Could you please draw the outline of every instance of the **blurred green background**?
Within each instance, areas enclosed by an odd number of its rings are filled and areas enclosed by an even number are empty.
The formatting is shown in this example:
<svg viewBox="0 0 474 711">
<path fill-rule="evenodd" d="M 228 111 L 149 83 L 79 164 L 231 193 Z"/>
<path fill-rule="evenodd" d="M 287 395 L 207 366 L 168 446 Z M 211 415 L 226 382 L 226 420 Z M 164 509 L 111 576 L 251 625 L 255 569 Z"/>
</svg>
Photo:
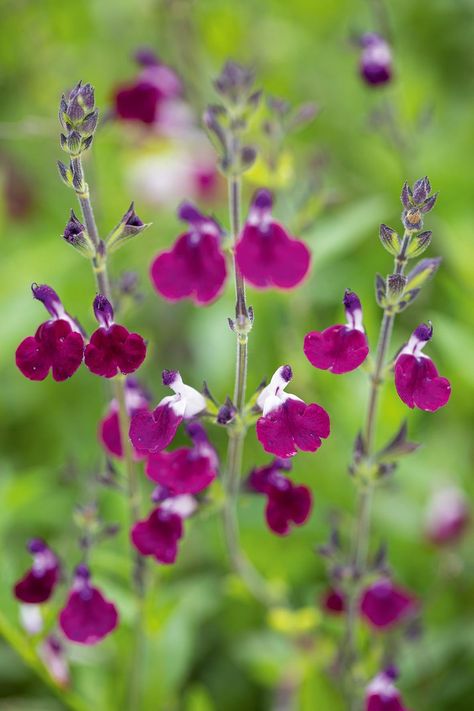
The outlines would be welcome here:
<svg viewBox="0 0 474 711">
<path fill-rule="evenodd" d="M 353 35 L 377 28 L 377 4 L 358 0 L 228 1 L 85 0 L 73 3 L 2 0 L 1 7 L 0 203 L 1 379 L 0 531 L 2 536 L 0 610 L 18 628 L 18 609 L 10 594 L 11 584 L 30 563 L 23 544 L 31 536 L 43 535 L 72 566 L 79 556 L 72 518 L 75 505 L 99 497 L 102 515 L 109 521 L 125 521 L 126 511 L 120 496 L 94 483 L 103 463 L 95 432 L 109 393 L 104 383 L 83 368 L 67 383 L 26 381 L 14 366 L 14 348 L 45 319 L 41 305 L 31 300 L 30 283 L 50 283 L 87 329 L 93 329 L 91 304 L 95 289 L 89 266 L 60 237 L 75 196 L 58 181 L 55 161 L 61 157 L 56 118 L 59 96 L 81 78 L 95 85 L 98 106 L 106 110 L 114 86 L 135 76 L 131 55 L 138 46 L 149 45 L 182 74 L 196 113 L 215 98 L 210 82 L 228 56 L 255 67 L 259 87 L 294 104 L 315 100 L 322 110 L 313 123 L 284 142 L 292 166 L 277 192 L 276 215 L 290 222 L 302 194 L 316 184 L 319 213 L 304 235 L 315 255 L 310 279 L 292 295 L 248 292 L 256 317 L 250 341 L 249 391 L 284 362 L 292 363 L 295 374 L 292 391 L 327 408 L 332 416 L 333 434 L 316 455 L 300 454 L 294 460 L 293 480 L 309 484 L 314 494 L 314 512 L 308 524 L 282 539 L 271 535 L 264 524 L 262 498 L 243 496 L 239 511 L 243 547 L 259 571 L 287 589 L 295 607 L 313 606 L 328 583 L 324 563 L 313 550 L 327 539 L 331 512 L 337 511 L 347 531 L 356 495 L 346 471 L 353 442 L 363 416 L 367 385 L 362 371 L 339 378 L 311 368 L 301 352 L 304 333 L 340 321 L 342 293 L 347 286 L 361 295 L 369 337 L 375 342 L 380 314 L 373 297 L 374 272 L 388 273 L 392 260 L 378 244 L 378 223 L 399 227 L 401 184 L 427 174 L 441 198 L 425 224 L 434 234 L 429 256 L 443 256 L 441 271 L 396 325 L 396 348 L 420 321 L 431 319 L 436 333 L 427 351 L 453 386 L 450 405 L 434 415 L 406 410 L 389 382 L 383 396 L 379 434 L 382 444 L 408 414 L 410 437 L 424 446 L 405 461 L 375 501 L 373 546 L 385 539 L 397 581 L 416 592 L 424 604 L 423 633 L 418 640 L 404 644 L 400 655 L 401 685 L 408 706 L 418 711 L 471 710 L 474 690 L 474 556 L 468 539 L 454 551 L 440 553 L 425 542 L 423 516 L 431 493 L 448 481 L 474 496 L 472 480 L 474 215 L 473 189 L 474 2 L 467 0 L 399 0 L 387 9 L 393 40 L 395 79 L 390 87 L 372 91 L 359 80 Z M 275 708 L 288 680 L 299 679 L 294 707 L 304 711 L 342 709 L 342 701 L 325 674 L 332 652 L 325 632 L 340 636 L 340 621 L 322 622 L 311 650 L 297 650 L 290 637 L 269 626 L 264 612 L 229 573 L 218 515 L 210 511 L 189 522 L 176 566 L 158 570 L 148 605 L 149 652 L 143 666 L 143 708 L 200 711 Z M 207 309 L 165 303 L 152 291 L 147 274 L 150 259 L 179 233 L 174 204 L 157 210 L 129 193 L 126 174 L 133 160 L 133 143 L 123 126 L 107 123 L 100 129 L 86 165 L 101 230 L 110 230 L 134 198 L 141 218 L 154 224 L 144 236 L 112 258 L 113 274 L 136 269 L 143 298 L 123 313 L 124 322 L 152 343 L 141 374 L 157 401 L 165 394 L 160 381 L 161 368 L 178 368 L 187 382 L 198 387 L 204 378 L 221 402 L 233 387 L 235 341 L 225 322 L 234 307 L 232 289 Z M 95 649 L 71 649 L 74 684 L 93 709 L 118 709 L 130 640 L 127 624 L 133 613 L 124 530 L 121 536 L 96 548 L 92 560 L 95 578 L 119 605 L 125 625 L 116 635 Z M 0 709 L 55 709 L 64 707 L 6 645 L 0 647 Z M 245 455 L 245 468 L 269 461 L 250 432 Z M 212 207 L 227 225 L 224 199 Z M 213 432 L 221 455 L 225 450 L 225 438 Z M 245 202 L 255 186 L 249 181 L 245 189 Z"/>
</svg>

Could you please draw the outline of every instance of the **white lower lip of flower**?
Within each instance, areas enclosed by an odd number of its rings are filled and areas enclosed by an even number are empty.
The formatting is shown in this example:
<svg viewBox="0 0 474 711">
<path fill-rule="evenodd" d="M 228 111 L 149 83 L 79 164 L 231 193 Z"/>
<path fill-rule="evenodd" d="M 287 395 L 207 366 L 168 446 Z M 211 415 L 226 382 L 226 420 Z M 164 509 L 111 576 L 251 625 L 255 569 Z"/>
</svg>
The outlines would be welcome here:
<svg viewBox="0 0 474 711">
<path fill-rule="evenodd" d="M 182 518 L 187 518 L 193 514 L 197 507 L 197 503 L 195 498 L 187 493 L 166 499 L 162 503 L 160 508 L 167 510 L 168 512 L 177 514 Z"/>
<path fill-rule="evenodd" d="M 21 623 L 26 632 L 30 635 L 35 635 L 40 633 L 43 628 L 43 620 L 41 610 L 39 605 L 24 604 L 20 606 L 20 611 L 19 609 Z"/>
</svg>

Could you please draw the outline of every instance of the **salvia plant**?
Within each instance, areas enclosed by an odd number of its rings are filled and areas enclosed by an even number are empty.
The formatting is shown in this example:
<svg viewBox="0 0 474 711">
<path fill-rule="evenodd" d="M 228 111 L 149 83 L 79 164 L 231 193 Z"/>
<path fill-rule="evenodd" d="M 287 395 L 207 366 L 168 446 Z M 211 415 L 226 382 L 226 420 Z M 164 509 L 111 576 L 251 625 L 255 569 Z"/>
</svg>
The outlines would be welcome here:
<svg viewBox="0 0 474 711">
<path fill-rule="evenodd" d="M 162 398 L 155 402 L 138 376 L 147 354 L 147 342 L 123 323 L 111 285 L 112 254 L 140 236 L 148 226 L 131 205 L 108 234 L 99 234 L 82 156 L 94 146 L 98 117 L 92 85 L 79 83 L 59 104 L 60 144 L 67 158 L 57 164 L 62 181 L 76 194 L 79 210 L 71 212 L 63 232 L 64 240 L 89 262 L 97 287 L 88 297 L 96 325 L 86 331 L 69 312 L 76 305 L 63 303 L 52 285 L 32 284 L 32 296 L 46 308 L 47 319 L 16 348 L 16 363 L 22 374 L 33 381 L 70 379 L 81 366 L 110 383 L 110 400 L 98 431 L 109 466 L 102 483 L 120 488 L 129 505 L 129 543 L 133 558 L 136 643 L 130 648 L 128 708 L 140 709 L 140 656 L 146 654 L 144 601 L 151 593 L 149 567 L 175 564 L 189 522 L 203 504 L 207 490 L 219 477 L 222 487 L 222 522 L 231 566 L 258 601 L 267 609 L 276 629 L 288 628 L 295 633 L 307 609 L 299 609 L 255 569 L 240 546 L 237 503 L 240 496 L 257 495 L 265 499 L 265 521 L 271 532 L 283 537 L 306 522 L 312 509 L 312 492 L 291 477 L 291 461 L 300 451 L 316 453 L 338 424 L 330 403 L 306 402 L 303 392 L 292 393 L 292 364 L 274 362 L 273 376 L 253 391 L 247 384 L 248 342 L 259 321 L 247 298 L 253 289 L 293 290 L 308 278 L 312 261 L 309 247 L 273 216 L 273 194 L 263 186 L 243 205 L 242 176 L 255 162 L 258 149 L 249 140 L 249 127 L 262 99 L 250 70 L 229 61 L 213 84 L 219 100 L 207 108 L 202 119 L 228 187 L 229 223 L 225 226 L 187 200 L 177 207 L 184 227 L 176 241 L 152 260 L 150 279 L 159 297 L 173 303 L 187 298 L 200 307 L 213 303 L 231 281 L 235 290 L 235 311 L 220 328 L 232 330 L 236 342 L 235 381 L 231 396 L 219 402 L 212 393 L 212 372 L 203 374 L 204 388 L 189 382 L 187 373 L 164 368 Z M 401 189 L 401 230 L 381 224 L 379 241 L 394 263 L 382 262 L 383 275 L 375 275 L 375 297 L 382 314 L 379 336 L 367 335 L 359 295 L 348 289 L 340 295 L 345 321 L 330 326 L 314 321 L 314 330 L 301 335 L 301 347 L 316 378 L 332 378 L 363 368 L 367 375 L 367 405 L 350 457 L 349 474 L 359 501 L 353 533 L 347 537 L 335 523 L 328 540 L 317 549 L 328 563 L 328 586 L 321 607 L 324 614 L 339 616 L 338 651 L 328 672 L 337 680 L 349 709 L 403 711 L 404 705 L 397 684 L 396 660 L 390 649 L 381 655 L 379 645 L 361 647 L 361 625 L 376 633 L 416 627 L 421 602 L 392 575 L 385 547 L 375 550 L 370 543 L 371 505 L 375 491 L 392 476 L 400 459 L 413 453 L 419 446 L 410 440 L 406 421 L 387 443 L 377 441 L 378 403 L 382 386 L 387 386 L 409 407 L 432 413 L 448 403 L 451 384 L 439 374 L 429 354 L 436 324 L 415 322 L 408 342 L 392 345 L 393 326 L 398 315 L 410 306 L 441 264 L 439 258 L 420 258 L 430 246 L 432 233 L 423 226 L 438 198 L 426 176 Z M 119 606 L 101 591 L 90 563 L 90 550 L 118 529 L 102 520 L 95 504 L 78 508 L 77 518 L 81 533 L 78 559 L 65 561 L 41 538 L 27 543 L 33 564 L 13 587 L 25 626 L 39 634 L 39 647 L 31 648 L 25 658 L 72 708 L 88 708 L 71 688 L 68 655 L 69 644 L 96 645 L 120 626 Z M 154 103 L 162 95 L 149 77 L 158 64 L 145 54 L 140 59 L 146 78 L 119 90 L 116 99 L 119 114 L 151 123 Z M 452 491 L 454 514 L 439 525 L 434 503 L 430 526 L 432 539 L 442 541 L 458 535 L 467 513 Z M 374 60 L 387 59 L 387 50 L 376 36 L 365 37 L 363 72 L 370 82 L 387 81 L 391 68 L 374 70 Z M 268 462 L 245 473 L 241 462 L 247 433 L 254 429 Z M 227 432 L 227 453 L 221 463 L 212 440 L 213 426 Z M 42 633 L 42 606 L 51 600 L 56 620 Z M 179 91 L 179 82 L 165 67 L 160 75 L 172 96 Z M 187 446 L 173 447 L 174 436 L 181 427 L 189 440 Z M 359 660 L 369 654 L 373 677 L 368 679 Z M 145 499 L 144 476 L 153 483 Z"/>
</svg>

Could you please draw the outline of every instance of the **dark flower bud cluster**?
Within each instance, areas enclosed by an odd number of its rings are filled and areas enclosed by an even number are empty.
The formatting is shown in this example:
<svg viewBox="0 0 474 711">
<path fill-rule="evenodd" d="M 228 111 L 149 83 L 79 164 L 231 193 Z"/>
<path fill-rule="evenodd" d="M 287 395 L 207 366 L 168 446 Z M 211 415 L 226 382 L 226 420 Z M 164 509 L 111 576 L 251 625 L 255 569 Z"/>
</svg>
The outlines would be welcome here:
<svg viewBox="0 0 474 711">
<path fill-rule="evenodd" d="M 431 185 L 427 176 L 416 181 L 412 189 L 406 181 L 401 193 L 401 201 L 404 208 L 402 215 L 402 221 L 406 230 L 410 232 L 417 232 L 423 228 L 423 215 L 431 211 L 435 204 L 439 193 L 431 194 Z"/>
<path fill-rule="evenodd" d="M 98 111 L 95 107 L 94 88 L 89 84 L 83 85 L 81 80 L 70 93 L 68 97 L 63 95 L 60 103 L 59 120 L 64 132 L 60 137 L 62 149 L 72 157 L 77 157 L 90 147 L 98 121 Z"/>
</svg>

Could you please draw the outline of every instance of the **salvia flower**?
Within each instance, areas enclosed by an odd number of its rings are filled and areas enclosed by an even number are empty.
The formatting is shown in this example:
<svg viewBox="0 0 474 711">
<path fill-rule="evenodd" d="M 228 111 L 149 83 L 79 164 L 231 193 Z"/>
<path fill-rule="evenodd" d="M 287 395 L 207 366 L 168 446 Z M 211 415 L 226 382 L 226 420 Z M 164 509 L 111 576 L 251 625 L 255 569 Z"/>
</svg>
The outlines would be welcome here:
<svg viewBox="0 0 474 711">
<path fill-rule="evenodd" d="M 466 498 L 463 492 L 458 487 L 450 486 L 438 490 L 432 497 L 427 508 L 425 526 L 427 535 L 430 541 L 437 545 L 451 544 L 457 542 L 465 532 L 470 520 L 470 513 Z"/>
<path fill-rule="evenodd" d="M 121 439 L 118 403 L 114 399 L 110 404 L 107 414 L 99 423 L 99 440 L 107 453 L 112 456 L 119 458 L 123 458 L 123 444 Z M 136 412 L 147 410 L 150 398 L 133 377 L 128 377 L 125 384 L 125 397 L 127 412 L 130 418 Z M 134 449 L 134 455 L 136 459 L 141 459 L 145 457 L 147 453 Z"/>
<path fill-rule="evenodd" d="M 280 472 L 289 468 L 284 460 L 275 459 L 270 465 L 253 470 L 249 476 L 248 486 L 252 489 L 267 496 L 265 515 L 268 526 L 275 533 L 282 536 L 289 533 L 293 525 L 299 526 L 306 522 L 310 514 L 312 506 L 312 496 L 310 491 L 306 486 L 296 485 Z"/>
<path fill-rule="evenodd" d="M 364 590 L 360 602 L 360 613 L 373 627 L 382 630 L 389 628 L 401 621 L 416 609 L 416 600 L 409 592 L 397 586 L 388 578 L 383 577 L 377 580 Z"/>
<path fill-rule="evenodd" d="M 255 194 L 250 209 L 248 217 L 236 247 L 235 256 L 237 265 L 244 278 L 255 287 L 263 289 L 273 287 L 284 289 L 290 289 L 298 286 L 308 273 L 310 267 L 311 255 L 309 249 L 303 241 L 291 237 L 282 225 L 274 220 L 272 216 L 273 197 L 268 190 L 262 189 Z"/>
<path fill-rule="evenodd" d="M 321 439 L 330 436 L 330 421 L 327 412 L 316 403 L 307 404 L 296 396 L 283 392 L 293 376 L 290 365 L 280 366 L 273 376 L 269 385 L 262 390 L 257 400 L 257 405 L 263 410 L 263 416 L 258 419 L 256 427 L 258 439 L 266 451 L 280 457 L 287 458 L 295 455 L 299 450 L 315 452 L 322 444 Z"/>
<path fill-rule="evenodd" d="M 115 90 L 114 99 L 115 116 L 122 120 L 138 122 L 149 126 L 159 123 L 161 113 L 168 102 L 180 97 L 182 93 L 182 85 L 177 75 L 171 68 L 162 63 L 151 50 L 139 50 L 135 57 L 137 62 L 142 68 L 137 78 L 130 83 L 121 85 Z"/>
<path fill-rule="evenodd" d="M 402 701 L 401 695 L 394 683 L 398 676 L 397 671 L 391 667 L 378 674 L 367 686 L 365 696 L 365 711 L 407 711 Z"/>
<path fill-rule="evenodd" d="M 433 412 L 446 405 L 450 397 L 451 387 L 449 380 L 440 376 L 432 360 L 422 353 L 422 348 L 431 340 L 433 331 L 431 325 L 422 324 L 416 328 L 405 347 L 401 351 L 396 360 L 395 367 L 395 384 L 398 395 L 405 404 L 412 409 L 416 407 L 422 410 Z"/>
<path fill-rule="evenodd" d="M 360 300 L 354 292 L 346 291 L 343 302 L 345 307 L 347 324 L 337 324 L 322 331 L 313 331 L 305 335 L 304 344 L 304 352 L 309 361 L 314 367 L 324 370 L 328 370 L 335 374 L 343 374 L 356 369 L 364 362 L 369 352 L 369 348 L 362 321 L 362 310 Z"/>
<path fill-rule="evenodd" d="M 362 49 L 359 68 L 361 76 L 368 85 L 373 86 L 378 86 L 386 84 L 392 79 L 392 58 L 390 46 L 384 38 L 375 33 L 366 33 L 361 37 L 360 42 Z"/>
<path fill-rule="evenodd" d="M 119 618 L 117 610 L 114 604 L 106 599 L 98 588 L 91 585 L 89 568 L 82 563 L 75 569 L 74 582 L 66 603 L 59 616 L 59 625 L 66 638 L 72 642 L 84 645 L 93 645 L 101 641 L 117 627 Z"/>
<path fill-rule="evenodd" d="M 112 378 L 119 373 L 130 374 L 136 371 L 145 359 L 146 353 L 146 343 L 138 333 L 131 333 L 123 326 L 114 323 L 112 306 L 105 296 L 98 294 L 95 299 L 93 306 L 96 319 L 100 327 L 93 333 L 85 350 L 85 364 L 92 373 L 108 378 Z"/>
<path fill-rule="evenodd" d="M 178 513 L 169 510 L 164 506 L 157 506 L 147 518 L 134 524 L 131 531 L 131 540 L 136 549 L 144 556 L 152 556 L 159 562 L 163 564 L 171 564 L 175 562 L 177 556 L 179 540 L 183 537 L 183 527 L 182 518 Z"/>
<path fill-rule="evenodd" d="M 183 447 L 170 452 L 160 452 L 149 455 L 145 470 L 148 477 L 153 481 L 167 488 L 173 495 L 186 494 L 195 494 L 209 486 L 216 477 L 218 472 L 218 460 L 216 452 L 209 442 L 205 430 L 199 422 L 192 422 L 187 426 L 186 430 L 193 442 L 193 447 Z"/>
<path fill-rule="evenodd" d="M 59 560 L 42 539 L 32 539 L 28 544 L 28 550 L 33 557 L 33 563 L 31 567 L 19 581 L 14 585 L 14 594 L 17 599 L 23 603 L 30 605 L 35 605 L 43 603 L 50 599 L 59 580 L 60 574 L 60 567 Z"/>
<path fill-rule="evenodd" d="M 82 363 L 84 352 L 84 340 L 79 326 L 66 312 L 56 292 L 50 286 L 32 284 L 33 297 L 42 302 L 52 318 L 40 325 L 34 336 L 28 337 L 21 342 L 16 351 L 16 364 L 23 375 L 31 380 L 40 381 L 45 379 L 51 369 L 54 380 L 62 381 L 72 376 Z"/>
<path fill-rule="evenodd" d="M 215 220 L 202 214 L 190 203 L 184 202 L 178 210 L 178 217 L 189 224 L 189 230 L 177 238 L 171 250 L 160 253 L 152 262 L 150 274 L 152 282 L 157 292 L 167 300 L 174 301 L 190 298 L 198 305 L 204 305 L 213 301 L 220 293 L 224 285 L 227 273 L 226 262 L 222 249 L 222 229 Z"/>
<path fill-rule="evenodd" d="M 39 654 L 45 666 L 48 670 L 50 675 L 59 686 L 63 688 L 69 686 L 70 680 L 70 674 L 69 667 L 64 648 L 57 636 L 53 635 L 49 635 L 42 643 L 39 649 Z"/>
<path fill-rule="evenodd" d="M 182 379 L 178 371 L 172 371 L 164 370 L 162 374 L 163 384 L 169 387 L 176 393 L 172 396 L 167 396 L 163 398 L 153 412 L 141 411 L 133 414 L 129 433 L 132 444 L 136 449 L 154 453 L 158 452 L 168 446 L 171 442 L 182 419 L 191 419 L 201 412 L 205 410 L 206 402 L 202 394 L 195 389 L 183 383 Z"/>
</svg>

